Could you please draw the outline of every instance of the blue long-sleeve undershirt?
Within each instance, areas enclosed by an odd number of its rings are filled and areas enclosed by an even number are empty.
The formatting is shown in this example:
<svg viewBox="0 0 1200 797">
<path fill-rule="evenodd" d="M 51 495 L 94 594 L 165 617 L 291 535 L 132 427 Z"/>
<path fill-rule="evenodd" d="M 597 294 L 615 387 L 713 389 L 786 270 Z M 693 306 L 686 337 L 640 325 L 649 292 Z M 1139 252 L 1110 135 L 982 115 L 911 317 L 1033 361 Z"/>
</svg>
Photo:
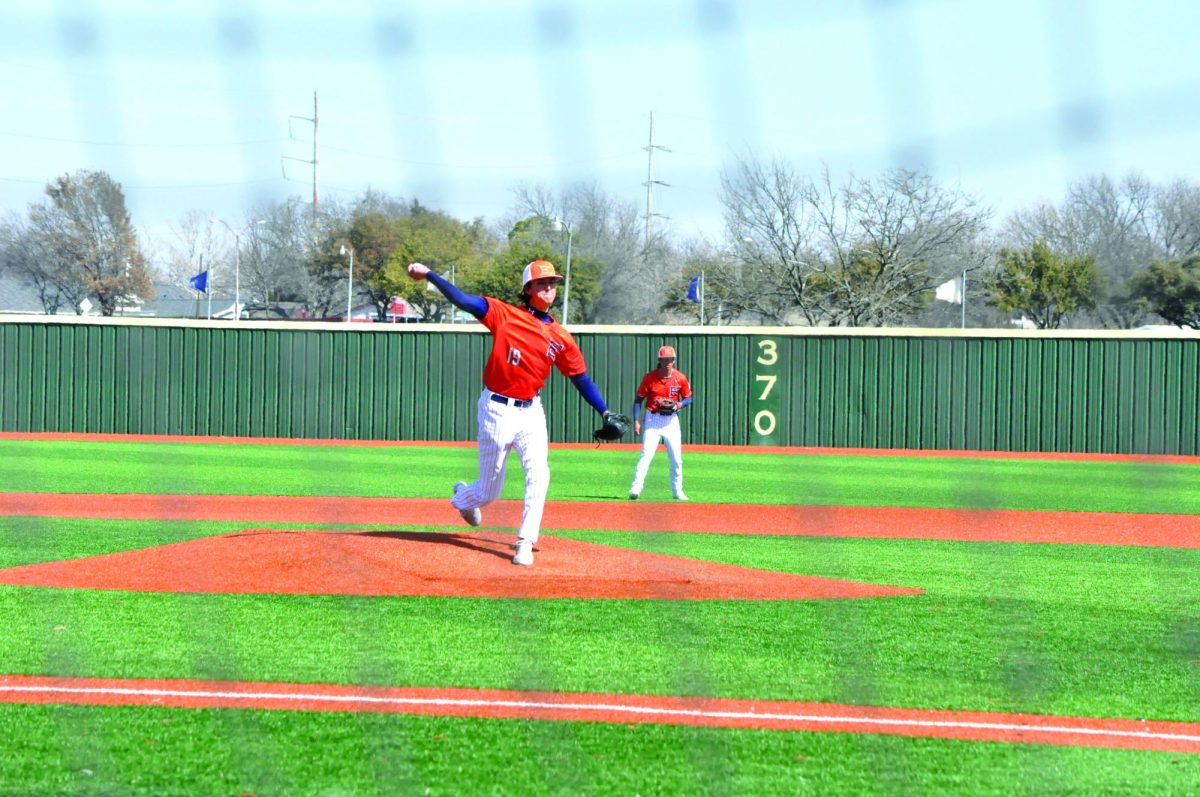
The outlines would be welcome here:
<svg viewBox="0 0 1200 797">
<path fill-rule="evenodd" d="M 457 307 L 473 315 L 476 319 L 480 320 L 487 314 L 487 302 L 484 297 L 463 292 L 454 285 L 431 270 L 426 274 L 426 279 L 433 283 L 448 300 Z"/>
<path fill-rule="evenodd" d="M 609 409 L 598 388 L 588 374 L 585 372 L 570 378 L 576 388 L 588 403 L 602 415 Z"/>
</svg>

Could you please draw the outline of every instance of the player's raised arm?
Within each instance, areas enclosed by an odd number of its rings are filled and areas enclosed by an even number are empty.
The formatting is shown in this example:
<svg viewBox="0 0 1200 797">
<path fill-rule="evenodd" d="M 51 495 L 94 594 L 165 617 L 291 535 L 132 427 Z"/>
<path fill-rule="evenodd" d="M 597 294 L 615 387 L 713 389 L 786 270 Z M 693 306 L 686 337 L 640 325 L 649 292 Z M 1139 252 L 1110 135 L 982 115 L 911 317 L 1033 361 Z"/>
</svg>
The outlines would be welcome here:
<svg viewBox="0 0 1200 797">
<path fill-rule="evenodd" d="M 420 262 L 407 265 L 407 274 L 414 280 L 426 279 L 431 283 L 455 306 L 471 314 L 477 319 L 481 319 L 487 314 L 487 302 L 484 297 L 465 293 Z"/>
</svg>

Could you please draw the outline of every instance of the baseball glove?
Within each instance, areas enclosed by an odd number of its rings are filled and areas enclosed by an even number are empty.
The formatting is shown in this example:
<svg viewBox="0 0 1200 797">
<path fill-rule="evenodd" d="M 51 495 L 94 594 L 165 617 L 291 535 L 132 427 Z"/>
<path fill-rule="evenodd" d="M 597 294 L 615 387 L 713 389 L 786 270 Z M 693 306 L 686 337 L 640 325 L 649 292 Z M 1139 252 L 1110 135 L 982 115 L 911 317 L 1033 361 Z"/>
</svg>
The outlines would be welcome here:
<svg viewBox="0 0 1200 797">
<path fill-rule="evenodd" d="M 657 408 L 657 412 L 668 415 L 673 414 L 678 410 L 679 406 L 677 402 L 671 399 L 663 399 L 659 401 Z"/>
<path fill-rule="evenodd" d="M 604 414 L 604 421 L 602 426 L 593 432 L 593 439 L 602 442 L 611 442 L 621 439 L 627 432 L 631 426 L 631 421 L 627 416 L 617 413 L 609 412 Z"/>
</svg>

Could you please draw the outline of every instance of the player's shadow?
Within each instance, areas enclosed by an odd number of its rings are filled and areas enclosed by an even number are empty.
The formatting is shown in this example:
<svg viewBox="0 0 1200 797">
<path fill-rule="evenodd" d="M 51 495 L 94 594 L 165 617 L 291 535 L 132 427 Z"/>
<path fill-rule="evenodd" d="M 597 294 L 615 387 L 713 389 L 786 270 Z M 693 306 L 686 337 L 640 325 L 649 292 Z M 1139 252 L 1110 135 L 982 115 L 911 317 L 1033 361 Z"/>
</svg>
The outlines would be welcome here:
<svg viewBox="0 0 1200 797">
<path fill-rule="evenodd" d="M 410 541 L 424 544 L 437 545 L 447 545 L 470 550 L 499 557 L 508 560 L 512 557 L 512 546 L 503 542 L 494 542 L 466 537 L 456 534 L 425 532 L 382 531 L 372 531 L 370 532 L 357 532 L 358 536 L 372 537 Z"/>
</svg>

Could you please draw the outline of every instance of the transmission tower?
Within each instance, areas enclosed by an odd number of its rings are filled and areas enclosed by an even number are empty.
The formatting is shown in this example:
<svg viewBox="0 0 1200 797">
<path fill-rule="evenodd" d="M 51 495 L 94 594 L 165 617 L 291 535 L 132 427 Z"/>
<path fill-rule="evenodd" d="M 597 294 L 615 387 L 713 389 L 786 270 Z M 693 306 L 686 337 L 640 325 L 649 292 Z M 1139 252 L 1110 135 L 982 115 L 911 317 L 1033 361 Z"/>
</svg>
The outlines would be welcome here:
<svg viewBox="0 0 1200 797">
<path fill-rule="evenodd" d="M 312 165 L 312 218 L 315 223 L 318 215 L 319 199 L 319 168 L 318 145 L 318 131 L 319 127 L 318 102 L 317 92 L 314 90 L 313 111 L 313 117 L 289 116 L 289 136 L 293 137 L 291 129 L 291 120 L 295 119 L 309 122 L 313 125 L 312 152 L 312 159 L 308 160 L 287 156 L 283 156 L 282 160 L 293 160 Z M 285 167 L 283 173 L 284 178 L 288 179 Z"/>
<path fill-rule="evenodd" d="M 650 245 L 650 231 L 652 219 L 656 217 L 665 219 L 670 217 L 652 211 L 653 186 L 657 185 L 669 187 L 669 183 L 654 179 L 653 162 L 653 157 L 656 150 L 670 152 L 670 149 L 664 146 L 654 144 L 653 133 L 653 111 L 650 115 L 648 145 L 643 149 L 648 152 L 647 161 L 647 179 L 643 184 L 646 188 L 646 202 L 644 240 L 643 252 L 648 253 Z"/>
</svg>

